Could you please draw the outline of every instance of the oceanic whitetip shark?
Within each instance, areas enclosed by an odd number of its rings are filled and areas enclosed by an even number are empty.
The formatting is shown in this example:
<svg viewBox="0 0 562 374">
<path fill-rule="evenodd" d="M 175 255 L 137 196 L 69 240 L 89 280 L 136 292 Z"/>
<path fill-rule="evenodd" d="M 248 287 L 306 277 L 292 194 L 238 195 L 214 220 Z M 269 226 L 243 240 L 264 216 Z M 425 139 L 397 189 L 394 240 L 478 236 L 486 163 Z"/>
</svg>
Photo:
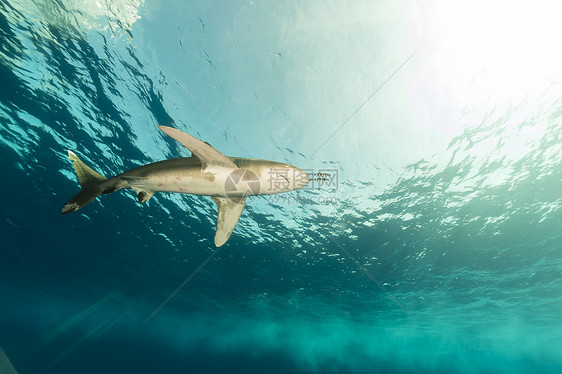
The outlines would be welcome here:
<svg viewBox="0 0 562 374">
<path fill-rule="evenodd" d="M 218 207 L 217 227 L 214 242 L 217 247 L 222 246 L 229 238 L 240 217 L 245 205 L 246 197 L 250 195 L 266 195 L 297 190 L 308 184 L 310 177 L 305 171 L 288 164 L 264 160 L 233 157 L 227 157 L 208 144 L 174 128 L 163 126 L 157 126 L 165 133 L 179 142 L 192 153 L 192 157 L 165 160 L 138 167 L 124 172 L 108 179 L 95 171 L 80 160 L 76 154 L 69 150 L 68 155 L 72 161 L 82 190 L 67 202 L 61 209 L 62 214 L 74 212 L 88 204 L 98 196 L 126 188 L 133 188 L 140 203 L 146 202 L 157 192 L 175 192 L 210 196 Z"/>
</svg>

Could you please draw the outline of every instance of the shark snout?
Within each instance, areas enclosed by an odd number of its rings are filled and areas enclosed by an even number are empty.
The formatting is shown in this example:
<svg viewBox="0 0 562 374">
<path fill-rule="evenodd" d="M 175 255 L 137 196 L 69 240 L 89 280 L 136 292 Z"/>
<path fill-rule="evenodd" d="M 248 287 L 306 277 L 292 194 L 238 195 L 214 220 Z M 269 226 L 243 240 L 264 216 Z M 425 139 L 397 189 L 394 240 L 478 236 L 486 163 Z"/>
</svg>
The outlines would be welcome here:
<svg viewBox="0 0 562 374">
<path fill-rule="evenodd" d="M 307 172 L 301 169 L 297 168 L 295 168 L 295 174 L 294 172 L 295 177 L 294 182 L 295 189 L 300 189 L 304 187 L 309 183 L 311 178 L 310 177 Z"/>
</svg>

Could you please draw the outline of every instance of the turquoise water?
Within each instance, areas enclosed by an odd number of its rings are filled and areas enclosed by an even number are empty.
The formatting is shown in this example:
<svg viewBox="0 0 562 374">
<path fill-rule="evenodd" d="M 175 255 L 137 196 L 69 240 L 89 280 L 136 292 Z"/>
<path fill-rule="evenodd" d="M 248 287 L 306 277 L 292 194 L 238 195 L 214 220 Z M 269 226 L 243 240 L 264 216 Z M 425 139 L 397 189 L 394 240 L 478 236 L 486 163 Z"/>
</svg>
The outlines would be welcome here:
<svg viewBox="0 0 562 374">
<path fill-rule="evenodd" d="M 451 372 L 559 373 L 562 367 L 562 75 L 561 30 L 554 1 L 526 5 L 434 2 L 285 2 L 273 5 L 255 1 L 204 2 L 165 1 L 0 1 L 0 157 L 2 164 L 0 279 L 0 345 L 19 373 L 197 372 L 390 373 Z M 62 216 L 59 209 L 79 188 L 66 151 L 71 149 L 106 177 L 146 163 L 190 154 L 156 129 L 158 124 L 171 125 L 207 141 L 226 155 L 275 160 L 331 175 L 331 181 L 284 195 L 250 198 L 232 237 L 218 252 L 213 244 L 217 207 L 208 197 L 160 193 L 141 206 L 131 190 L 102 196 L 77 213 Z"/>
</svg>

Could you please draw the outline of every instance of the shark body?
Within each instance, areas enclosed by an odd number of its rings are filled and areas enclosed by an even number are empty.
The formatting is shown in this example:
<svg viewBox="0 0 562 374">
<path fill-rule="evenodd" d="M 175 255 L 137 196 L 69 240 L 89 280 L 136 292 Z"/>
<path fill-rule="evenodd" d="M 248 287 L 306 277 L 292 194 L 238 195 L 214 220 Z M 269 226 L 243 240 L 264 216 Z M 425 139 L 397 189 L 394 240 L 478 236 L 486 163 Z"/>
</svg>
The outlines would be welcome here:
<svg viewBox="0 0 562 374">
<path fill-rule="evenodd" d="M 103 193 L 110 193 L 127 188 L 133 189 L 141 203 L 148 201 L 156 192 L 175 192 L 210 196 L 218 207 L 217 227 L 214 242 L 217 247 L 222 246 L 229 238 L 240 217 L 245 205 L 246 197 L 252 195 L 266 195 L 297 190 L 308 184 L 310 177 L 305 171 L 288 164 L 265 160 L 230 157 L 226 156 L 209 145 L 177 129 L 165 126 L 158 126 L 162 131 L 176 140 L 192 152 L 192 157 L 172 159 L 152 163 L 129 170 L 110 178 L 106 178 L 82 162 L 74 152 L 68 151 L 69 157 L 72 161 L 82 190 L 66 203 L 61 210 L 63 214 L 77 211 Z"/>
</svg>

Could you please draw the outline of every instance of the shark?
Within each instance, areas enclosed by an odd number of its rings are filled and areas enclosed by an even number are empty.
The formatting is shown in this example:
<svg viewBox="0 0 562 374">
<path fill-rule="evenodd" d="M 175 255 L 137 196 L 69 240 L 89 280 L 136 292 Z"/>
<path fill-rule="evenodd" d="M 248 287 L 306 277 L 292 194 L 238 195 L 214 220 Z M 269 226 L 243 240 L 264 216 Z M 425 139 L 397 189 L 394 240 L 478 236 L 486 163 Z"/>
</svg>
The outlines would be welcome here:
<svg viewBox="0 0 562 374">
<path fill-rule="evenodd" d="M 140 203 L 147 203 L 156 192 L 170 192 L 209 196 L 217 204 L 218 212 L 214 242 L 216 248 L 224 245 L 230 237 L 244 209 L 247 197 L 252 196 L 277 194 L 301 189 L 309 183 L 311 177 L 306 171 L 286 163 L 265 160 L 236 157 L 228 157 L 205 142 L 175 128 L 164 126 L 157 126 L 160 130 L 177 141 L 190 151 L 193 156 L 165 160 L 152 163 L 135 168 L 109 178 L 105 177 L 87 165 L 72 151 L 68 150 L 68 158 L 72 161 L 81 191 L 62 206 L 61 213 L 65 214 L 75 212 L 91 202 L 102 194 L 108 194 L 123 189 L 131 189 L 135 192 Z"/>
</svg>

